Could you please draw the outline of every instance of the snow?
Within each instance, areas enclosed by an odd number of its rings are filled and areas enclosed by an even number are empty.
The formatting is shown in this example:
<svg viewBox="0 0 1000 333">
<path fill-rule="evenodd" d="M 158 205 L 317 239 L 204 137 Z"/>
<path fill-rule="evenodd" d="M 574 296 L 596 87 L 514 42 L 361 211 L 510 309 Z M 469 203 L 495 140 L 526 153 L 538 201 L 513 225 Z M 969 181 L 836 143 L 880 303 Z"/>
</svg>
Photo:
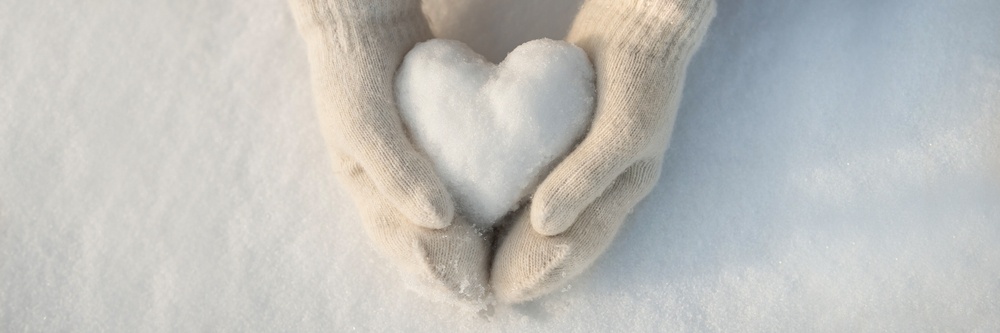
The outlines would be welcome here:
<svg viewBox="0 0 1000 333">
<path fill-rule="evenodd" d="M 489 62 L 459 41 L 434 39 L 415 46 L 406 56 L 399 70 L 396 83 L 400 112 L 413 140 L 429 158 L 456 201 L 461 214 L 480 227 L 489 227 L 514 208 L 520 200 L 532 192 L 543 175 L 572 148 L 585 131 L 593 113 L 594 90 L 593 69 L 584 51 L 567 42 L 542 39 L 527 42 L 517 47 L 498 65 Z"/>
<path fill-rule="evenodd" d="M 636 210 L 606 254 L 564 290 L 525 305 L 498 308 L 487 319 L 415 296 L 369 244 L 347 195 L 335 180 L 313 113 L 304 46 L 282 1 L 0 1 L 0 252 L 0 331 L 964 331 L 1000 331 L 1000 43 L 1000 2 L 989 0 L 719 1 L 719 13 L 689 70 L 682 105 L 660 183 Z M 492 61 L 526 40 L 560 37 L 571 20 L 573 5 L 557 1 L 467 0 L 442 10 L 443 0 L 426 0 L 440 37 L 462 40 Z"/>
</svg>

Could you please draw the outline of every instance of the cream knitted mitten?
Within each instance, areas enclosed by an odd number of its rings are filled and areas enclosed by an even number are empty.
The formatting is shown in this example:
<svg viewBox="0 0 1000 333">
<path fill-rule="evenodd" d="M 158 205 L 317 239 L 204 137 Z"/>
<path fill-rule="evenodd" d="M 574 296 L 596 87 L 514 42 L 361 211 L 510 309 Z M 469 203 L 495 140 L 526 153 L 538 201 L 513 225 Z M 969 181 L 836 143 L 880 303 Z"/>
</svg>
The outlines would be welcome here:
<svg viewBox="0 0 1000 333">
<path fill-rule="evenodd" d="M 597 98 L 594 120 L 584 140 L 543 181 L 534 194 L 530 207 L 519 212 L 497 249 L 491 273 L 491 283 L 498 300 L 513 303 L 529 300 L 560 287 L 592 264 L 611 242 L 625 218 L 633 208 L 656 184 L 681 97 L 687 64 L 698 47 L 715 13 L 715 0 L 588 0 L 580 11 L 566 39 L 585 50 L 595 67 Z"/>
<path fill-rule="evenodd" d="M 439 295 L 448 295 L 461 300 L 478 302 L 488 295 L 487 281 L 490 256 L 487 236 L 480 235 L 471 224 L 455 216 L 454 202 L 430 164 L 412 145 L 406 135 L 395 103 L 394 76 L 404 56 L 416 43 L 429 39 L 431 34 L 418 0 L 290 0 L 291 8 L 300 32 L 307 44 L 318 117 L 327 145 L 335 164 L 334 169 L 350 191 L 363 218 L 364 227 L 378 249 L 390 258 L 410 276 L 416 278 Z"/>
</svg>

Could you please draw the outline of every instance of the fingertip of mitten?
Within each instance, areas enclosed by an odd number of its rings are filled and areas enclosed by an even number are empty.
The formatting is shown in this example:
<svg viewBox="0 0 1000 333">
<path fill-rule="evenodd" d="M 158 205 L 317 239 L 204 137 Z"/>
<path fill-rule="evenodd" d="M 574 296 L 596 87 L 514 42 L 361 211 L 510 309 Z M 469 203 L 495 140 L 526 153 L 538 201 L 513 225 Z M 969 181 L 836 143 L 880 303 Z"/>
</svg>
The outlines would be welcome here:
<svg viewBox="0 0 1000 333">
<path fill-rule="evenodd" d="M 499 262 L 495 263 L 491 279 L 494 295 L 497 301 L 504 304 L 516 304 L 533 300 L 564 284 L 570 276 L 565 273 L 567 257 L 569 253 L 569 247 L 566 243 L 550 247 L 546 247 L 539 253 L 533 256 L 505 257 Z"/>
<path fill-rule="evenodd" d="M 557 221 L 553 222 L 553 219 L 538 219 L 537 221 L 533 218 L 532 224 L 532 228 L 538 233 L 544 236 L 555 236 L 560 234 L 566 231 L 571 223 L 559 223 L 562 221 Z"/>
<path fill-rule="evenodd" d="M 410 212 L 411 220 L 415 224 L 422 227 L 433 229 L 442 229 L 450 226 L 455 216 L 453 204 L 448 200 L 422 200 L 424 202 L 417 207 L 413 207 L 412 212 Z"/>
<path fill-rule="evenodd" d="M 572 224 L 576 217 L 564 211 L 559 211 L 557 206 L 548 203 L 548 200 L 542 198 L 532 204 L 530 214 L 530 220 L 532 228 L 536 232 L 545 236 L 554 236 L 565 232 Z"/>
</svg>

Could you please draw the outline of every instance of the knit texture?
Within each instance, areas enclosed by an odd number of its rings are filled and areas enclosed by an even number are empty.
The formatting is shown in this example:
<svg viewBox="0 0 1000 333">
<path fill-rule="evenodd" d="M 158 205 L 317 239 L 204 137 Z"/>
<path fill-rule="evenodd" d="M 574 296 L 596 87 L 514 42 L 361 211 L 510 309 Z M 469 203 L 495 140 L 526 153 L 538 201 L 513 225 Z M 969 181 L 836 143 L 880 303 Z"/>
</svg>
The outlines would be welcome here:
<svg viewBox="0 0 1000 333">
<path fill-rule="evenodd" d="M 715 12 L 714 0 L 591 0 L 584 3 L 567 38 L 586 52 L 593 63 L 596 76 L 597 100 L 593 122 L 586 137 L 544 180 L 534 194 L 530 207 L 519 212 L 500 240 L 491 271 L 491 284 L 498 300 L 513 303 L 530 300 L 560 287 L 592 264 L 611 242 L 630 211 L 656 184 L 679 104 L 688 63 L 699 45 Z"/>
<path fill-rule="evenodd" d="M 334 170 L 349 189 L 362 216 L 365 229 L 376 247 L 422 287 L 430 290 L 428 294 L 461 301 L 465 304 L 482 304 L 489 293 L 487 281 L 490 256 L 488 235 L 481 235 L 471 224 L 455 215 L 453 201 L 429 162 L 411 144 L 404 130 L 395 101 L 394 76 L 406 53 L 417 43 L 432 37 L 418 0 L 289 0 L 300 32 L 307 44 L 317 112 L 323 134 L 334 163 Z"/>
<path fill-rule="evenodd" d="M 431 38 L 431 33 L 421 11 L 419 1 L 317 0 L 290 0 L 300 31 L 307 43 L 318 115 L 328 147 L 340 149 L 361 164 L 380 192 L 416 224 L 431 228 L 441 228 L 450 223 L 454 213 L 454 205 L 443 184 L 435 174 L 429 162 L 415 150 L 405 134 L 394 98 L 394 74 L 406 53 L 417 43 Z"/>
</svg>

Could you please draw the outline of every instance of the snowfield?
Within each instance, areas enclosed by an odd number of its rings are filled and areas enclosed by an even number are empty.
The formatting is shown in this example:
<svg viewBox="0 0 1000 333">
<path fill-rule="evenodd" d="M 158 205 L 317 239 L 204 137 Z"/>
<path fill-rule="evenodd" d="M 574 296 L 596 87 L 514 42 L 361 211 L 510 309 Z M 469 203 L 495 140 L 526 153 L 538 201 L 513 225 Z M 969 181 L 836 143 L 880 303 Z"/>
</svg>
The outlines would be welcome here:
<svg viewBox="0 0 1000 333">
<path fill-rule="evenodd" d="M 512 331 L 999 331 L 1000 322 L 1000 2 L 993 0 L 718 1 L 719 12 L 688 72 L 684 98 L 660 183 L 636 210 L 606 254 L 565 289 L 529 304 L 498 308 L 487 318 L 428 300 L 411 291 L 369 244 L 352 203 L 333 176 L 313 111 L 305 51 L 284 1 L 0 1 L 0 331 L 152 332 L 247 331 Z M 439 36 L 461 40 L 496 63 L 520 43 L 541 37 L 560 38 L 571 21 L 577 1 L 453 0 L 426 0 L 427 11 Z"/>
</svg>

